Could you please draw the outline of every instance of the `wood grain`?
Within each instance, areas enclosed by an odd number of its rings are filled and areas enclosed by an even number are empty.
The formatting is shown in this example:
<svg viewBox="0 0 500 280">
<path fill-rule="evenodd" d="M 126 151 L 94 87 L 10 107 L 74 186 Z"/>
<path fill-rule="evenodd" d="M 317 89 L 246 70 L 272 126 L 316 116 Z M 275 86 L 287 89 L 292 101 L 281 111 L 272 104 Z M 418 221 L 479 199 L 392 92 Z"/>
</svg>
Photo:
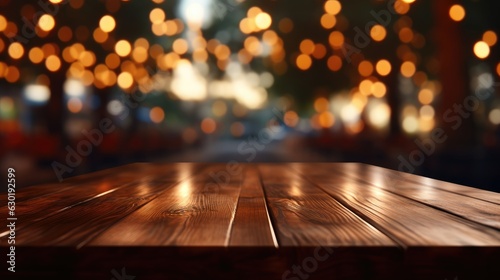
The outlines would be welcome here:
<svg viewBox="0 0 500 280">
<path fill-rule="evenodd" d="M 242 180 L 242 173 L 233 175 L 228 172 L 226 166 L 221 164 L 214 164 L 200 172 L 197 176 L 184 181 L 171 188 L 106 231 L 90 243 L 90 245 L 131 245 L 135 244 L 152 245 L 200 246 L 225 246 L 228 242 L 231 225 L 234 217 Z M 216 184 L 213 177 L 221 173 L 228 175 L 223 180 L 223 184 Z"/>
<path fill-rule="evenodd" d="M 428 187 L 458 194 L 467 198 L 472 198 L 489 202 L 500 205 L 500 196 L 496 193 L 471 187 L 455 184 L 434 179 L 420 176 L 413 174 L 388 169 L 376 166 L 356 163 L 342 164 L 344 168 L 349 169 L 353 168 L 358 169 L 362 168 L 373 174 L 378 173 L 392 180 L 402 180 L 416 184 L 422 187 Z M 354 172 L 353 174 L 359 175 L 364 173 Z"/>
<path fill-rule="evenodd" d="M 461 194 L 424 184 L 427 178 L 419 178 L 420 184 L 413 180 L 408 179 L 404 176 L 396 177 L 388 171 L 366 165 L 360 165 L 355 167 L 352 165 L 343 165 L 339 167 L 332 166 L 329 168 L 325 165 L 316 165 L 320 169 L 326 169 L 325 172 L 339 176 L 346 176 L 354 179 L 368 187 L 377 187 L 402 196 L 439 209 L 467 219 L 474 222 L 500 229 L 500 206 L 494 203 L 480 199 L 465 196 Z"/>
<path fill-rule="evenodd" d="M 47 189 L 43 186 L 39 187 L 35 187 L 40 195 L 34 196 L 30 199 L 19 202 L 16 195 L 16 215 L 22 223 L 16 228 L 21 229 L 26 225 L 42 220 L 83 203 L 87 203 L 102 196 L 111 195 L 117 190 L 131 186 L 149 184 L 171 184 L 180 180 L 181 173 L 186 171 L 186 169 L 193 169 L 195 172 L 203 166 L 198 164 L 186 164 L 154 166 L 144 169 L 145 165 L 134 164 L 123 166 L 124 174 L 119 173 L 115 174 L 115 168 L 106 172 L 99 172 L 96 180 L 92 181 L 90 177 L 71 179 L 72 183 L 63 189 L 52 193 L 47 193 L 52 189 Z M 132 171 L 140 171 L 143 177 L 137 178 Z M 0 237 L 5 236 L 9 231 L 0 232 Z M 2 212 L 2 218 L 8 213 Z M 57 184 L 49 186 L 57 188 Z"/>
<path fill-rule="evenodd" d="M 80 247 L 86 242 L 120 219 L 131 213 L 176 183 L 192 175 L 192 166 L 186 165 L 169 166 L 160 166 L 161 173 L 169 175 L 168 180 L 156 180 L 152 174 L 156 174 L 157 170 L 144 178 L 137 178 L 132 181 L 116 181 L 113 187 L 96 185 L 87 189 L 76 189 L 72 192 L 62 192 L 21 203 L 18 209 L 20 223 L 17 227 L 16 244 L 25 246 L 42 245 L 50 245 L 67 246 L 71 245 Z M 0 244 L 6 245 L 6 234 L 2 234 Z"/>
<path fill-rule="evenodd" d="M 345 176 L 331 176 L 329 169 L 321 169 L 313 165 L 301 164 L 293 167 L 305 177 L 354 211 L 368 220 L 379 229 L 390 236 L 404 246 L 500 246 L 500 232 L 493 229 L 458 217 L 392 193 L 377 187 L 367 187 L 362 183 Z"/>
<path fill-rule="evenodd" d="M 240 193 L 236 213 L 231 232 L 230 242 L 229 246 L 271 246 L 278 247 L 278 245 L 267 209 L 266 202 L 262 188 L 258 172 L 254 165 L 245 166 L 241 192 Z"/>
<path fill-rule="evenodd" d="M 110 270 L 124 268 L 138 279 L 157 279 L 163 277 L 186 279 L 206 278 L 229 279 L 438 279 L 478 279 L 500 274 L 499 194 L 475 189 L 363 164 L 344 163 L 228 164 L 202 164 L 190 163 L 158 164 L 138 163 L 71 178 L 60 183 L 37 186 L 19 190 L 16 194 L 18 222 L 16 226 L 16 250 L 19 272 L 15 275 L 22 278 L 111 279 Z M 7 252 L 6 231 L 0 237 L 0 248 Z M 0 202 L 5 204 L 7 195 L 2 193 Z M 0 279 L 12 276 L 0 271 Z M 0 211 L 0 219 L 5 220 L 6 211 Z"/>
<path fill-rule="evenodd" d="M 259 167 L 266 196 L 277 233 L 279 243 L 284 246 L 395 246 L 394 242 L 378 230 L 366 222 L 323 191 L 312 184 L 303 180 L 287 168 L 277 165 L 261 165 Z"/>
</svg>

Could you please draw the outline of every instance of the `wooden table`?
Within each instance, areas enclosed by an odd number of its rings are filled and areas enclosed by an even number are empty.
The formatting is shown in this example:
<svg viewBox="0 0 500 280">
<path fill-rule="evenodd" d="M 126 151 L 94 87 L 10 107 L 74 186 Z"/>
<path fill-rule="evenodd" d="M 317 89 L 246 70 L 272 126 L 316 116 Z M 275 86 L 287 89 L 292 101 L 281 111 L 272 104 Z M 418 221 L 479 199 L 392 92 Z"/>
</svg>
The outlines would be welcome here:
<svg viewBox="0 0 500 280">
<path fill-rule="evenodd" d="M 16 195 L 16 276 L 22 279 L 134 279 L 174 279 L 372 279 L 496 279 L 500 273 L 500 194 L 490 192 L 363 164 L 346 163 L 245 164 L 233 162 L 226 164 L 180 163 L 176 164 L 156 164 L 138 163 L 71 178 L 61 183 L 42 185 L 19 190 Z M 0 232 L 0 244 L 4 261 L 8 247 L 7 232 Z M 6 221 L 7 194 L 2 193 L 0 220 Z M 2 260 L 2 275 L 11 276 Z"/>
</svg>

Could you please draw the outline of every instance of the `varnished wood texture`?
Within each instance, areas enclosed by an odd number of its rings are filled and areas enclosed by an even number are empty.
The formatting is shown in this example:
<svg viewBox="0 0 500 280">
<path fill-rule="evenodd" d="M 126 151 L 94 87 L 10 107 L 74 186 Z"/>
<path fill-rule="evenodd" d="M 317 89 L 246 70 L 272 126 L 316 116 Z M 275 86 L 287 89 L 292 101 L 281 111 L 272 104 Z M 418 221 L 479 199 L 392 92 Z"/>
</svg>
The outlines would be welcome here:
<svg viewBox="0 0 500 280">
<path fill-rule="evenodd" d="M 320 163 L 244 164 L 231 162 L 227 164 L 191 163 L 163 164 L 138 163 L 72 178 L 60 183 L 35 186 L 16 192 L 16 277 L 34 279 L 38 276 L 71 279 L 114 279 L 113 269 L 121 276 L 122 268 L 138 279 L 418 279 L 479 279 L 483 276 L 500 275 L 500 194 L 358 163 Z M 9 247 L 7 228 L 0 230 L 0 244 L 4 258 Z M 7 193 L 1 193 L 0 204 L 7 205 Z M 7 212 L 4 208 L 0 213 L 0 220 L 7 221 Z M 12 277 L 4 268 L 0 275 Z"/>
</svg>

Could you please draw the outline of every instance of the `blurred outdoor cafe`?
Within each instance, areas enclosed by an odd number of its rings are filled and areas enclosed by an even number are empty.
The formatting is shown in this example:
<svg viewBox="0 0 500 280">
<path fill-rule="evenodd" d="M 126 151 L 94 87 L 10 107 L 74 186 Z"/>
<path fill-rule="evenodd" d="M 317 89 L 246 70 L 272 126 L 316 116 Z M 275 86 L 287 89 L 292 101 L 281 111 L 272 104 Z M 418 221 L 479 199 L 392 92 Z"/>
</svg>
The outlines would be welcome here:
<svg viewBox="0 0 500 280">
<path fill-rule="evenodd" d="M 298 1 L 272 0 L 99 0 L 46 0 L 34 1 L 0 0 L 0 167 L 16 167 L 18 187 L 57 181 L 76 175 L 134 162 L 362 162 L 447 181 L 500 192 L 500 57 L 498 1 L 486 0 L 372 0 L 354 1 L 320 0 Z"/>
</svg>

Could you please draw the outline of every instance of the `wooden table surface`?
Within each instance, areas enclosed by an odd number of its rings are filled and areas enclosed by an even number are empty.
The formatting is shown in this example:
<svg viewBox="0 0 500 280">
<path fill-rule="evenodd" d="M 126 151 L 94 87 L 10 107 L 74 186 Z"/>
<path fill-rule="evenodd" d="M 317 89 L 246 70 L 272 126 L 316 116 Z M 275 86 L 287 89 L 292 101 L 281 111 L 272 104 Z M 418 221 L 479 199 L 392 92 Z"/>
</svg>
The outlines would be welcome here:
<svg viewBox="0 0 500 280">
<path fill-rule="evenodd" d="M 475 279 L 479 276 L 500 274 L 500 194 L 358 163 L 216 164 L 189 163 L 163 164 L 137 163 L 72 178 L 59 183 L 35 186 L 16 192 L 16 250 L 17 276 L 32 279 L 37 276 L 71 279 L 112 279 L 123 272 L 139 279 L 189 279 L 198 278 L 239 279 L 243 278 L 284 279 Z M 0 244 L 4 258 L 9 247 L 7 240 L 8 231 L 0 232 Z M 1 205 L 7 205 L 7 196 L 4 192 L 1 196 Z M 7 210 L 0 212 L 0 220 L 6 221 Z M 3 267 L 0 276 L 8 271 Z"/>
</svg>

